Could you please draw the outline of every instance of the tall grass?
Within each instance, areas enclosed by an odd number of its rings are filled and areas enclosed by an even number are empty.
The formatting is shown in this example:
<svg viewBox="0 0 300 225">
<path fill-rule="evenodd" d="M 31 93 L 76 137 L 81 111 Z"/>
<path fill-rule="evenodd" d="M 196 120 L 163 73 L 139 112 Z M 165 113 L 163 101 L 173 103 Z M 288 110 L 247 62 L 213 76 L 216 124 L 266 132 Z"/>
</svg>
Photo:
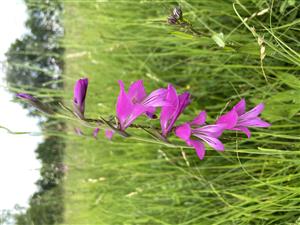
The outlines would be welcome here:
<svg viewBox="0 0 300 225">
<path fill-rule="evenodd" d="M 117 137 L 111 142 L 105 139 L 102 132 L 97 140 L 91 138 L 92 130 L 84 129 L 84 136 L 69 135 L 64 162 L 70 167 L 65 182 L 65 224 L 252 224 L 300 224 L 299 133 L 300 88 L 299 71 L 299 5 L 290 1 L 245 0 L 234 3 L 228 0 L 212 1 L 75 1 L 64 0 L 64 25 L 66 33 L 63 44 L 66 49 L 65 60 L 66 104 L 72 103 L 67 99 L 72 99 L 72 86 L 76 79 L 85 76 L 90 79 L 86 108 L 88 117 L 113 114 L 118 90 L 117 80 L 122 79 L 127 85 L 137 79 L 143 79 L 148 91 L 172 82 L 180 92 L 190 90 L 194 101 L 179 120 L 189 119 L 205 108 L 209 114 L 209 122 L 213 122 L 222 110 L 227 110 L 242 97 L 247 99 L 249 108 L 262 101 L 267 105 L 262 117 L 273 124 L 270 129 L 253 129 L 251 139 L 246 139 L 241 133 L 223 138 L 226 148 L 224 154 L 209 149 L 204 160 L 200 162 L 193 149 L 174 148 Z M 194 27 L 209 37 L 192 37 L 176 26 L 169 26 L 165 21 L 173 6 L 181 4 L 185 17 L 191 21 Z M 224 33 L 226 47 L 220 48 L 209 35 Z M 261 60 L 261 46 L 257 41 L 263 37 L 267 56 Z M 144 119 L 139 122 L 158 124 Z M 261 16 L 257 13 L 270 9 Z M 143 138 L 148 135 L 139 133 Z M 177 143 L 185 144 L 170 138 Z"/>
</svg>

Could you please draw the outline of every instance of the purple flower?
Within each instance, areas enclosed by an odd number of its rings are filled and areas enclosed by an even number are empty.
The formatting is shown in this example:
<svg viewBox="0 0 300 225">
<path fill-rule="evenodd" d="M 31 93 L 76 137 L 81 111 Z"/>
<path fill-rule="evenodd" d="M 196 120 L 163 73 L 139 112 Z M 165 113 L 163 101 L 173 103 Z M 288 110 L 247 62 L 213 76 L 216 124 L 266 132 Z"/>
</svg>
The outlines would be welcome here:
<svg viewBox="0 0 300 225">
<path fill-rule="evenodd" d="M 204 125 L 206 120 L 206 112 L 202 111 L 192 122 L 188 122 L 176 127 L 175 132 L 176 136 L 185 141 L 188 146 L 194 147 L 198 156 L 202 160 L 205 155 L 205 148 L 204 143 L 206 143 L 210 146 L 216 150 L 220 151 L 224 151 L 224 146 L 218 138 L 222 133 L 224 129 L 224 125 L 222 124 L 208 125 Z"/>
<path fill-rule="evenodd" d="M 82 78 L 84 79 L 79 79 L 76 83 L 74 87 L 74 96 L 73 101 L 74 111 L 75 113 L 80 119 L 84 119 L 85 103 L 85 99 L 88 86 L 88 79 L 86 78 Z"/>
<path fill-rule="evenodd" d="M 134 120 L 143 114 L 145 114 L 150 117 L 154 117 L 154 114 L 156 107 L 160 107 L 166 104 L 165 98 L 166 96 L 166 89 L 158 89 L 154 91 L 147 96 L 143 84 L 143 80 L 138 80 L 129 86 L 128 94 L 125 90 L 123 81 L 119 81 L 120 88 L 120 92 L 118 98 L 116 106 L 116 111 L 117 117 L 119 121 L 120 126 L 120 130 L 124 131 Z"/>
<path fill-rule="evenodd" d="M 160 119 L 160 122 L 162 130 L 162 135 L 166 137 L 168 133 L 172 130 L 174 124 L 180 115 L 184 110 L 190 103 L 190 93 L 186 92 L 180 95 L 177 95 L 175 88 L 170 84 L 168 86 L 166 97 L 166 101 L 169 104 L 165 104 L 162 108 Z"/>
<path fill-rule="evenodd" d="M 46 105 L 31 95 L 24 93 L 19 93 L 15 95 L 17 96 L 17 97 L 27 102 L 36 108 L 40 111 L 44 113 L 49 114 L 49 115 L 54 114 L 53 110 L 47 105 Z"/>
<path fill-rule="evenodd" d="M 251 134 L 248 128 L 249 127 L 268 127 L 272 125 L 268 123 L 259 118 L 258 115 L 262 112 L 264 108 L 264 104 L 262 103 L 259 104 L 248 112 L 246 112 L 246 104 L 245 99 L 243 99 L 232 108 L 233 109 L 224 115 L 223 115 L 217 120 L 217 124 L 223 124 L 225 125 L 225 129 L 230 130 L 234 130 L 241 131 L 246 134 L 249 139 L 251 135 Z"/>
<path fill-rule="evenodd" d="M 99 128 L 95 128 L 93 132 L 93 136 L 96 140 L 98 134 L 100 130 Z"/>
<path fill-rule="evenodd" d="M 107 139 L 111 140 L 114 134 L 114 131 L 112 130 L 107 129 L 106 131 L 105 129 L 105 135 Z"/>
</svg>

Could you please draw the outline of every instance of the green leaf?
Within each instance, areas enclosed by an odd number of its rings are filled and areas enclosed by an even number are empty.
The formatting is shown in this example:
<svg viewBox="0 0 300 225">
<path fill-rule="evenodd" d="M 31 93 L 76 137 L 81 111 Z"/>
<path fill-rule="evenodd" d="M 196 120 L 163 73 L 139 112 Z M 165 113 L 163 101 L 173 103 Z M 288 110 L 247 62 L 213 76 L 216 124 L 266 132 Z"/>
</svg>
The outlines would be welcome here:
<svg viewBox="0 0 300 225">
<path fill-rule="evenodd" d="M 279 103 L 267 104 L 266 103 L 267 106 L 264 111 L 262 115 L 266 120 L 271 122 L 283 120 L 290 119 L 296 115 L 300 110 L 300 104 L 293 104 L 281 103 L 277 102 Z"/>
<path fill-rule="evenodd" d="M 287 73 L 276 73 L 276 77 L 282 81 L 282 82 L 291 87 L 295 89 L 300 89 L 300 79 L 299 79 L 294 75 Z"/>
<path fill-rule="evenodd" d="M 300 104 L 300 90 L 287 90 L 289 91 L 280 92 L 271 96 L 267 101 L 269 103 L 283 103 L 281 102 L 289 103 L 293 103 Z"/>
<path fill-rule="evenodd" d="M 183 39 L 193 39 L 194 37 L 195 36 L 182 32 L 178 31 L 174 31 L 170 33 L 174 35 L 175 35 L 175 36 L 180 38 Z"/>
<path fill-rule="evenodd" d="M 225 42 L 224 35 L 221 31 L 221 33 L 216 33 L 212 35 L 212 39 L 215 41 L 218 46 L 224 48 L 225 46 Z"/>
<path fill-rule="evenodd" d="M 273 95 L 266 100 L 265 103 L 265 108 L 262 114 L 263 118 L 267 119 L 266 120 L 271 122 L 283 120 L 290 119 L 296 115 L 300 110 L 300 90 L 290 90 L 282 92 Z M 262 101 L 256 99 L 255 98 L 253 102 L 257 104 Z"/>
<path fill-rule="evenodd" d="M 251 42 L 249 43 L 244 44 L 237 50 L 241 53 L 243 53 L 253 55 L 257 57 L 259 57 L 260 53 L 259 55 L 259 47 L 257 43 L 255 42 Z"/>
<path fill-rule="evenodd" d="M 296 2 L 295 0 L 288 0 L 288 5 L 290 6 L 294 6 Z"/>
</svg>

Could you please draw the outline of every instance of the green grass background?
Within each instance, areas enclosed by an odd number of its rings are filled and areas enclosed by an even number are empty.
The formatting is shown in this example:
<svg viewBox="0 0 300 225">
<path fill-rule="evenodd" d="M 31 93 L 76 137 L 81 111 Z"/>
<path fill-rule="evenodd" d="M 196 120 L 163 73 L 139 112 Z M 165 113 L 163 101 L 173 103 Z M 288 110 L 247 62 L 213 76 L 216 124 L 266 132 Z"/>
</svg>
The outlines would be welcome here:
<svg viewBox="0 0 300 225">
<path fill-rule="evenodd" d="M 76 1 L 64 0 L 64 19 L 65 37 L 62 44 L 66 48 L 65 63 L 66 104 L 71 104 L 73 85 L 77 78 L 89 77 L 89 87 L 86 105 L 86 116 L 95 118 L 114 114 L 116 98 L 118 94 L 117 80 L 122 79 L 127 86 L 136 79 L 143 79 L 147 91 L 173 83 L 179 92 L 188 91 L 192 94 L 193 101 L 181 117 L 180 121 L 192 119 L 200 110 L 207 110 L 209 116 L 208 121 L 213 123 L 229 101 L 226 111 L 241 98 L 246 98 L 248 109 L 262 101 L 267 105 L 262 117 L 273 124 L 269 129 L 252 129 L 252 138 L 248 139 L 242 134 L 230 133 L 222 139 L 226 148 L 223 154 L 208 148 L 205 159 L 200 162 L 193 149 L 171 148 L 160 144 L 114 137 L 112 142 L 105 139 L 101 130 L 97 140 L 92 137 L 92 128 L 82 128 L 85 136 L 79 137 L 72 133 L 77 124 L 70 124 L 65 160 L 70 169 L 64 180 L 65 202 L 64 224 L 183 224 L 300 224 L 300 189 L 299 112 L 300 108 L 299 49 L 299 1 L 236 0 L 234 11 L 233 1 L 226 0 L 162 1 L 133 0 L 129 1 Z M 172 7 L 178 4 L 182 6 L 185 18 L 189 19 L 195 28 L 209 36 L 222 32 L 225 38 L 226 48 L 221 48 L 209 37 L 191 37 L 178 27 L 167 25 L 166 20 Z M 257 42 L 257 36 L 264 37 L 266 50 L 263 66 L 268 82 L 264 78 L 261 67 L 259 46 Z M 255 15 L 244 24 L 241 20 L 267 8 L 271 9 L 263 15 Z M 139 122 L 145 124 L 159 124 L 142 117 Z M 147 134 L 136 132 L 139 137 L 148 138 Z M 184 146 L 182 142 L 171 138 L 175 143 Z"/>
</svg>

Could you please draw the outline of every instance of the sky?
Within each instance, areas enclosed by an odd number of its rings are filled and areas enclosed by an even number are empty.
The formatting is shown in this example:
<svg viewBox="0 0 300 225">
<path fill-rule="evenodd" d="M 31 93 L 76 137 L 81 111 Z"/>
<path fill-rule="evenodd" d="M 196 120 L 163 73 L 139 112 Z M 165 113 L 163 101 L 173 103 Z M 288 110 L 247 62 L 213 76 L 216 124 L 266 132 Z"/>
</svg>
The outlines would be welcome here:
<svg viewBox="0 0 300 225">
<path fill-rule="evenodd" d="M 0 178 L 1 182 L 0 187 L 0 216 L 3 209 L 12 209 L 17 204 L 24 207 L 28 207 L 28 201 L 30 197 L 37 189 L 35 183 L 39 177 L 40 161 L 36 159 L 34 151 L 42 140 L 42 136 L 18 135 L 9 134 L 4 130 L 0 129 Z M 13 42 L 27 32 L 24 24 L 27 17 L 25 3 L 21 0 L 0 0 L 0 88 L 0 125 L 8 128 L 14 131 L 18 131 L 39 132 L 39 128 L 37 125 L 38 120 L 27 117 L 27 111 L 22 108 L 18 103 L 12 102 L 12 95 L 5 90 L 6 84 L 4 71 L 1 63 L 5 60 L 5 53 Z"/>
</svg>

